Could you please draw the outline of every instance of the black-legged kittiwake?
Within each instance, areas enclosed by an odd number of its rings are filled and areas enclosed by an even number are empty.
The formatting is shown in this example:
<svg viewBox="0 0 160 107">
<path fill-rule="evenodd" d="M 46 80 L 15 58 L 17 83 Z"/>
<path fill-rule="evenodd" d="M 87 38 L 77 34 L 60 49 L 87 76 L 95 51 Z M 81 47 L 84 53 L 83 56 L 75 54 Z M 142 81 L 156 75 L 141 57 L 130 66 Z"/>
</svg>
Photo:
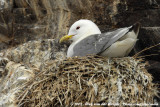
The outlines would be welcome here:
<svg viewBox="0 0 160 107">
<path fill-rule="evenodd" d="M 137 23 L 132 26 L 128 27 L 120 28 L 116 30 L 110 32 L 102 33 L 96 24 L 89 20 L 82 19 L 78 21 L 77 21 L 70 27 L 68 35 L 65 36 L 60 39 L 60 43 L 61 42 L 68 40 L 72 40 L 72 42 L 68 49 L 67 53 L 67 57 L 80 56 L 85 56 L 89 54 L 99 55 L 103 56 L 112 57 L 123 57 L 128 55 L 134 46 L 137 40 L 138 32 L 139 34 L 140 23 Z"/>
</svg>

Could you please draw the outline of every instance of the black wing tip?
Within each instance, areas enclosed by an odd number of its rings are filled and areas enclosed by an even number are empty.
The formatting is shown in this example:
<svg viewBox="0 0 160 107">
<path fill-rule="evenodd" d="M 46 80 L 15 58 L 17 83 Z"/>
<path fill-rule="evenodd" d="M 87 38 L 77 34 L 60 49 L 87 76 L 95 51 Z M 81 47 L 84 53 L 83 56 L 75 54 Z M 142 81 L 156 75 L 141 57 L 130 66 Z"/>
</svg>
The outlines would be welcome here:
<svg viewBox="0 0 160 107">
<path fill-rule="evenodd" d="M 130 30 L 132 30 L 136 33 L 138 33 L 141 26 L 141 23 L 140 22 L 136 22 L 132 27 Z"/>
</svg>

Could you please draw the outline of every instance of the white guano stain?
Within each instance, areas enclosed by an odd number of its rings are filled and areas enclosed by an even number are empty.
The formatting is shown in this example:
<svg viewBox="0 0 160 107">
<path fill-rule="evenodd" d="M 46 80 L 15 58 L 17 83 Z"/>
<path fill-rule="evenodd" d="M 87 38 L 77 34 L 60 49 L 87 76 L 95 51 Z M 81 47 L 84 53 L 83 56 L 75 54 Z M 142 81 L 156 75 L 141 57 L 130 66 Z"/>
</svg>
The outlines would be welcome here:
<svg viewBox="0 0 160 107">
<path fill-rule="evenodd" d="M 0 10 L 4 8 L 3 7 L 5 4 L 5 0 L 0 0 Z"/>
</svg>

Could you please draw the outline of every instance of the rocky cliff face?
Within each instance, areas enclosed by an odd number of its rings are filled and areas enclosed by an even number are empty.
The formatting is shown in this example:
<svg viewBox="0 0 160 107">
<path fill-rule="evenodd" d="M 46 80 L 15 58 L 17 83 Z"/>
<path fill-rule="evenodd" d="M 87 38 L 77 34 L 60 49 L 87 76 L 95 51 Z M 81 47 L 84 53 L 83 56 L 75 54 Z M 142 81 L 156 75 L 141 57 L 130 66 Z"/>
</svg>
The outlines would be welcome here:
<svg viewBox="0 0 160 107">
<path fill-rule="evenodd" d="M 93 21 L 98 25 L 102 32 L 105 32 L 111 29 L 122 27 L 129 26 L 133 24 L 138 21 L 140 22 L 142 26 L 139 33 L 139 39 L 134 49 L 131 54 L 132 55 L 146 48 L 154 45 L 160 43 L 160 0 L 77 0 L 79 1 L 71 0 L 12 0 L 0 0 L 0 51 L 4 51 L 4 49 L 8 49 L 27 42 L 32 40 L 53 39 L 58 39 L 67 33 L 69 28 L 76 20 L 83 19 L 89 19 Z M 154 80 L 156 83 L 160 83 L 159 77 L 160 73 L 160 66 L 159 68 L 160 60 L 160 46 L 156 46 L 156 47 L 149 49 L 145 51 L 140 54 L 141 56 L 145 56 L 145 59 L 151 64 L 148 70 L 154 76 Z M 25 62 L 25 60 L 21 61 L 17 60 L 15 56 L 9 60 L 17 61 L 17 63 L 21 62 Z"/>
<path fill-rule="evenodd" d="M 0 16 L 1 14 L 0 21 L 0 49 L 6 49 L 14 46 L 15 45 L 24 43 L 30 40 L 46 39 L 50 39 L 62 37 L 63 35 L 67 33 L 70 26 L 72 24 L 77 20 L 82 19 L 89 19 L 93 21 L 98 25 L 102 32 L 108 31 L 108 29 L 118 28 L 120 27 L 129 26 L 133 24 L 138 21 L 142 24 L 142 28 L 140 29 L 139 40 L 134 50 L 136 53 L 147 47 L 152 46 L 160 42 L 160 12 L 160 0 L 140 0 L 142 1 L 134 0 L 107 0 L 109 1 L 103 0 L 81 0 L 77 1 L 73 0 L 64 0 L 60 1 L 56 0 L 25 0 L 27 1 L 21 0 L 1 0 L 0 5 Z M 159 54 L 159 50 L 160 50 L 159 46 L 148 50 L 142 53 L 141 55 Z M 160 61 L 160 54 L 155 56 L 147 56 L 146 58 L 150 60 Z"/>
<path fill-rule="evenodd" d="M 138 21 L 141 22 L 142 26 L 145 30 L 145 27 L 160 27 L 160 18 L 159 20 L 160 15 L 160 11 L 159 7 L 160 1 L 158 0 L 143 0 L 139 1 L 135 0 L 107 0 L 109 1 L 103 0 L 79 0 L 78 2 L 73 0 L 64 0 L 60 1 L 56 0 L 26 0 L 28 1 L 20 0 L 1 0 L 1 15 L 0 20 L 1 24 L 0 29 L 1 27 L 0 35 L 1 33 L 1 42 L 6 42 L 10 41 L 10 44 L 14 45 L 15 44 L 24 43 L 25 41 L 38 39 L 51 38 L 58 38 L 62 36 L 67 33 L 70 26 L 72 24 L 77 20 L 82 19 L 89 19 L 95 22 L 103 32 L 109 29 L 117 28 L 131 25 Z"/>
</svg>

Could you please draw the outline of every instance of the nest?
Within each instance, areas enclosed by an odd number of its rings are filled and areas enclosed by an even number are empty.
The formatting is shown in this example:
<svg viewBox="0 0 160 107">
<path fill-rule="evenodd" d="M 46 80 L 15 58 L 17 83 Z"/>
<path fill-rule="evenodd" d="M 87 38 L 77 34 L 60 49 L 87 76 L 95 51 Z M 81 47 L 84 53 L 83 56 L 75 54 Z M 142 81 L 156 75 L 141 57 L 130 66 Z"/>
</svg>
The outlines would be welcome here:
<svg viewBox="0 0 160 107">
<path fill-rule="evenodd" d="M 141 59 L 136 59 L 132 57 L 119 58 L 115 58 L 109 59 L 96 56 L 88 56 L 86 57 L 76 57 L 63 60 L 56 60 L 45 62 L 45 66 L 42 67 L 42 71 L 38 74 L 36 74 L 35 78 L 27 83 L 25 85 L 17 94 L 17 104 L 20 106 L 30 106 L 34 107 L 39 106 L 60 106 L 93 105 L 100 105 L 117 104 L 122 107 L 124 104 L 143 104 L 141 103 L 154 104 L 154 98 L 157 94 L 157 89 L 152 82 L 152 76 L 146 71 L 145 67 L 146 63 Z"/>
</svg>

